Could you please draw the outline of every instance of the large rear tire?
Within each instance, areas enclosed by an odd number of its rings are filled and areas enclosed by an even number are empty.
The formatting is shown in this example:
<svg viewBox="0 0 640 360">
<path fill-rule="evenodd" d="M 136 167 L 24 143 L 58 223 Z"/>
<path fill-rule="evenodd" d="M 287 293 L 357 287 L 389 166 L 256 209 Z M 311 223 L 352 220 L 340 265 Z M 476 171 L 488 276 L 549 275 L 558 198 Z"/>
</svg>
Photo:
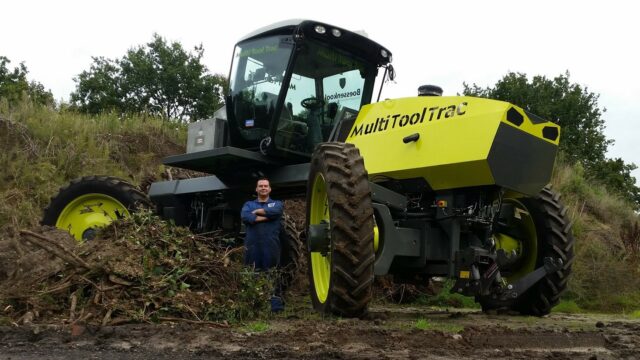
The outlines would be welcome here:
<svg viewBox="0 0 640 360">
<path fill-rule="evenodd" d="M 553 192 L 549 187 L 545 187 L 536 198 L 510 198 L 504 199 L 504 203 L 513 205 L 516 215 L 511 218 L 507 225 L 502 225 L 495 236 L 497 243 L 497 247 L 512 251 L 512 246 L 504 245 L 510 243 L 518 243 L 519 260 L 509 269 L 505 273 L 508 281 L 513 282 L 543 265 L 544 258 L 549 257 L 562 260 L 564 266 L 558 271 L 548 275 L 521 295 L 509 308 L 526 315 L 542 316 L 548 314 L 559 301 L 560 296 L 566 289 L 574 257 L 574 239 L 571 232 L 571 225 L 567 215 L 567 208 L 559 202 L 560 195 Z M 504 305 L 488 297 L 478 299 L 484 311 L 498 308 Z"/>
<path fill-rule="evenodd" d="M 286 214 L 283 215 L 282 227 L 279 238 L 280 238 L 281 250 L 279 270 L 281 271 L 282 291 L 284 292 L 289 289 L 298 274 L 301 270 L 302 250 L 303 245 L 300 238 L 300 232 L 297 228 L 294 220 Z"/>
<path fill-rule="evenodd" d="M 329 244 L 320 251 L 309 251 L 309 262 L 310 290 L 314 308 L 321 313 L 332 313 L 339 316 L 350 317 L 358 317 L 365 314 L 372 295 L 374 252 L 374 223 L 370 189 L 363 159 L 355 145 L 342 143 L 325 143 L 317 146 L 312 156 L 307 192 L 307 232 L 310 225 L 328 224 L 328 232 Z"/>
<path fill-rule="evenodd" d="M 56 227 L 69 232 L 78 241 L 91 240 L 95 235 L 96 228 L 106 226 L 115 220 L 129 216 L 140 206 L 149 206 L 149 199 L 134 186 L 123 180 L 114 177 L 100 176 L 90 176 L 72 180 L 68 185 L 61 188 L 58 193 L 51 200 L 49 206 L 45 209 L 42 224 Z"/>
</svg>

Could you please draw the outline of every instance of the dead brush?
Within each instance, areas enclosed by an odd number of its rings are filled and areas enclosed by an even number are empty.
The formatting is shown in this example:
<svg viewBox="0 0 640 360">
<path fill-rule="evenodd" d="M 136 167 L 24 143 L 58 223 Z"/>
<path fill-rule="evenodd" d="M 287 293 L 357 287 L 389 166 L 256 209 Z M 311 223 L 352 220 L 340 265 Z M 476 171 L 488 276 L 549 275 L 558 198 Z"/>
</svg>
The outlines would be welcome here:
<svg viewBox="0 0 640 360">
<path fill-rule="evenodd" d="M 625 248 L 628 253 L 630 258 L 637 262 L 640 261 L 640 222 L 637 220 L 632 222 L 628 221 L 622 224 L 620 231 L 620 237 Z"/>
<path fill-rule="evenodd" d="M 6 280 L 1 284 L 0 301 L 3 305 L 11 305 L 13 310 L 12 318 L 17 319 L 28 312 L 45 317 L 47 321 L 59 321 L 70 323 L 80 321 L 105 325 L 132 322 L 183 321 L 192 322 L 205 322 L 221 325 L 245 319 L 266 315 L 268 300 L 272 292 L 270 274 L 257 274 L 241 265 L 241 248 L 234 248 L 216 243 L 217 234 L 207 237 L 193 235 L 187 230 L 162 221 L 149 212 L 141 211 L 127 219 L 115 222 L 100 231 L 96 239 L 71 247 L 62 245 L 56 240 L 35 232 L 21 230 L 22 237 L 37 249 L 44 249 L 51 261 L 63 261 L 58 266 L 51 267 L 49 272 L 22 276 Z"/>
</svg>

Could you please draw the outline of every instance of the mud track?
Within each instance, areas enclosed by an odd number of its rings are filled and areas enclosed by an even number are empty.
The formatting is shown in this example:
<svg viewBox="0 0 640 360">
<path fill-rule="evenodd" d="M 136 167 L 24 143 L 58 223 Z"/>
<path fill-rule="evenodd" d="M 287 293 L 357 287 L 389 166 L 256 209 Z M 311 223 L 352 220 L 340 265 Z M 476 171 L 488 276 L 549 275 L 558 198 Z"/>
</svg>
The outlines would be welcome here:
<svg viewBox="0 0 640 360">
<path fill-rule="evenodd" d="M 185 323 L 137 324 L 104 327 L 75 325 L 71 326 L 50 325 L 6 326 L 0 327 L 0 359 L 189 359 L 193 358 L 224 359 L 457 359 L 640 359 L 640 320 L 600 315 L 569 315 L 555 314 L 542 318 L 525 317 L 508 315 L 487 315 L 476 311 L 456 312 L 423 308 L 389 307 L 373 307 L 369 318 L 361 320 L 353 319 L 322 318 L 306 310 L 289 310 L 284 314 L 259 322 L 260 326 L 267 323 L 267 330 L 259 330 L 250 323 L 225 327 Z"/>
</svg>

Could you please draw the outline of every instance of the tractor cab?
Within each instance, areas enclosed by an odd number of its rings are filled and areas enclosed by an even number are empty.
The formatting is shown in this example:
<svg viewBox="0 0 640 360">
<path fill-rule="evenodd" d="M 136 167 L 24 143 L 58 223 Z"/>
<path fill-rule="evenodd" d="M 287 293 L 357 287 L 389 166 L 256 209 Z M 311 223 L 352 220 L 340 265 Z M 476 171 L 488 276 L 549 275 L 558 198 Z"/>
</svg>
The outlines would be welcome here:
<svg viewBox="0 0 640 360">
<path fill-rule="evenodd" d="M 333 26 L 313 21 L 299 21 L 293 20 L 275 24 L 258 30 L 239 41 L 235 47 L 229 79 L 230 91 L 226 99 L 226 106 L 230 146 L 259 152 L 265 155 L 277 157 L 288 163 L 307 162 L 316 144 L 330 140 L 344 140 L 361 106 L 371 102 L 378 68 L 388 66 L 391 60 L 391 52 L 364 36 Z"/>
</svg>

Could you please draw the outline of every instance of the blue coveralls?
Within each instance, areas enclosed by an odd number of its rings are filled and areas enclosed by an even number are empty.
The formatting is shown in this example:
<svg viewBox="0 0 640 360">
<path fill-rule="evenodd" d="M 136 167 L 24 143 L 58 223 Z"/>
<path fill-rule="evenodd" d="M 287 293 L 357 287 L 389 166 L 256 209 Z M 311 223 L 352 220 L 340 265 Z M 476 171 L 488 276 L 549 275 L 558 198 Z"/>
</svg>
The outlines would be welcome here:
<svg viewBox="0 0 640 360">
<path fill-rule="evenodd" d="M 279 265 L 281 248 L 279 236 L 281 225 L 281 218 L 283 211 L 283 202 L 269 198 L 266 202 L 261 202 L 257 199 L 245 202 L 241 212 L 241 219 L 246 226 L 245 251 L 244 264 L 250 266 L 255 266 L 255 270 L 268 270 Z M 251 212 L 260 208 L 264 209 L 266 216 L 269 220 L 264 222 L 255 222 L 257 216 Z"/>
</svg>

